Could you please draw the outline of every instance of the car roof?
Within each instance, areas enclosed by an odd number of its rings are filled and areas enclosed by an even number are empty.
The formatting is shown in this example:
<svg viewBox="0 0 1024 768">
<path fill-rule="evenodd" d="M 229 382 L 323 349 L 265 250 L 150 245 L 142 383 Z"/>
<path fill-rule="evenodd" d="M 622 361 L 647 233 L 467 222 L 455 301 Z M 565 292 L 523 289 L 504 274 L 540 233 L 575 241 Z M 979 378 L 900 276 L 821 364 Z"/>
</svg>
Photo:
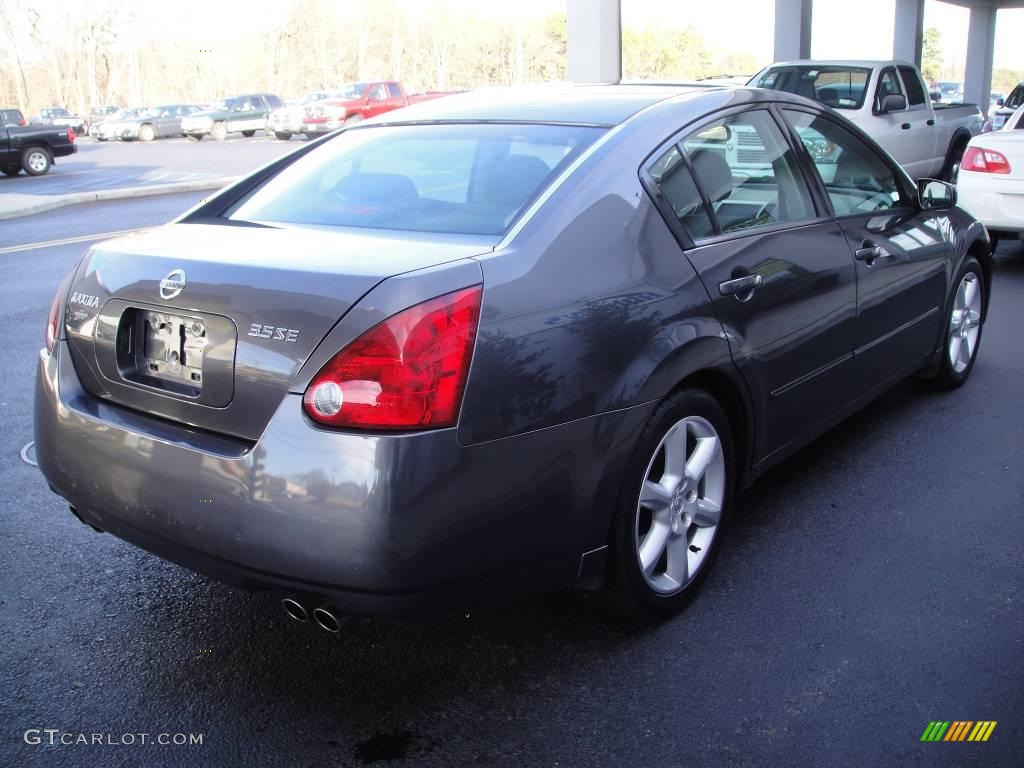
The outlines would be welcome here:
<svg viewBox="0 0 1024 768">
<path fill-rule="evenodd" d="M 564 123 L 610 126 L 619 124 L 638 112 L 660 101 L 687 94 L 703 93 L 714 90 L 715 86 L 647 84 L 615 85 L 586 85 L 554 84 L 537 86 L 490 88 L 433 99 L 415 104 L 372 121 L 376 123 L 444 122 L 449 121 L 483 122 Z"/>
</svg>

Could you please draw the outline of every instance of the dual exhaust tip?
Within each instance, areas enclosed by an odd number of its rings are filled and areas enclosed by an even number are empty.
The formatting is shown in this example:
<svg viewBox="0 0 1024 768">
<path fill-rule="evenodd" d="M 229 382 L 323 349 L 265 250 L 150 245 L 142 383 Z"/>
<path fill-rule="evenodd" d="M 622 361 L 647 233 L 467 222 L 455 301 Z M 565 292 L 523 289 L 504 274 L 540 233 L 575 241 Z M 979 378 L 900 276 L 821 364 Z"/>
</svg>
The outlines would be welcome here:
<svg viewBox="0 0 1024 768">
<path fill-rule="evenodd" d="M 342 615 L 329 603 L 322 603 L 313 607 L 314 603 L 302 597 L 288 596 L 281 601 L 282 607 L 286 615 L 291 619 L 300 623 L 314 622 L 322 629 L 333 634 L 339 634 L 342 627 L 348 622 L 349 617 Z"/>
</svg>

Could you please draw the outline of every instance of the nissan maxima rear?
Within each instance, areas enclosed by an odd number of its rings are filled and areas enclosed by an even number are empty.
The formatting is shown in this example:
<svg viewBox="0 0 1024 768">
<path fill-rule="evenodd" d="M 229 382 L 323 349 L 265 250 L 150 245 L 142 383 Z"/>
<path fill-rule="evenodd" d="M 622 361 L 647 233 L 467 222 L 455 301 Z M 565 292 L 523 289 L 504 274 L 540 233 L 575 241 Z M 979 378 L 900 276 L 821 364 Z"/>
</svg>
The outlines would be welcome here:
<svg viewBox="0 0 1024 768">
<path fill-rule="evenodd" d="M 989 288 L 989 247 L 983 228 L 955 205 L 955 190 L 939 181 L 914 184 L 869 138 L 831 111 L 797 96 L 749 89 L 592 86 L 471 94 L 426 103 L 327 137 L 262 169 L 166 226 L 91 247 L 54 298 L 39 364 L 35 416 L 39 467 L 81 520 L 183 565 L 245 587 L 281 591 L 293 616 L 307 618 L 318 604 L 329 628 L 340 614 L 395 615 L 429 612 L 559 584 L 605 588 L 613 605 L 635 615 L 659 618 L 681 609 L 708 573 L 738 492 L 758 474 L 905 377 L 915 374 L 947 389 L 964 383 L 976 359 Z"/>
</svg>

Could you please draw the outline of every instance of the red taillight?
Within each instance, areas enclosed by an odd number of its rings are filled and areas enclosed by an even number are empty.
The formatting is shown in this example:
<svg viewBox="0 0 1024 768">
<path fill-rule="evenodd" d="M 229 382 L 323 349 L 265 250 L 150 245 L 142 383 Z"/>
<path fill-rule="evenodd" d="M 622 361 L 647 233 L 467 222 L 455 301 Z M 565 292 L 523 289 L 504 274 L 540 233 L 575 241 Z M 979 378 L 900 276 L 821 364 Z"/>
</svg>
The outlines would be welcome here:
<svg viewBox="0 0 1024 768">
<path fill-rule="evenodd" d="M 482 287 L 478 285 L 436 298 L 398 313 L 366 332 L 333 357 L 309 384 L 303 399 L 306 414 L 318 423 L 331 426 L 389 430 L 419 429 L 452 426 L 456 420 L 468 372 L 479 316 Z"/>
<path fill-rule="evenodd" d="M 76 136 L 75 131 L 69 127 L 67 131 L 67 135 L 69 142 L 74 143 Z"/>
<path fill-rule="evenodd" d="M 51 304 L 48 317 L 45 335 L 45 344 L 47 353 L 51 353 L 58 335 L 58 323 L 62 301 L 64 294 L 66 283 L 62 283 L 55 296 Z"/>
<path fill-rule="evenodd" d="M 26 126 L 27 124 L 27 120 L 23 117 L 22 117 L 19 123 L 20 126 Z"/>
<path fill-rule="evenodd" d="M 1012 171 L 1007 159 L 1002 153 L 992 150 L 979 147 L 968 147 L 961 161 L 961 170 L 973 171 L 985 173 L 1008 174 Z"/>
</svg>

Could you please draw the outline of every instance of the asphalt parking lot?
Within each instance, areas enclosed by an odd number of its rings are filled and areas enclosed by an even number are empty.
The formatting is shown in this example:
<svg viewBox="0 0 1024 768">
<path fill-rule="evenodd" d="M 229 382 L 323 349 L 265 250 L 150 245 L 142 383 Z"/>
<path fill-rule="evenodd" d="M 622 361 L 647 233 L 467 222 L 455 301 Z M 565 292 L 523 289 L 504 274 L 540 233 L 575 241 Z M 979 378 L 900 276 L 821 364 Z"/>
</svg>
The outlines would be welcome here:
<svg viewBox="0 0 1024 768">
<path fill-rule="evenodd" d="M 158 139 L 151 142 L 100 142 L 84 137 L 77 141 L 78 149 L 74 155 L 58 159 L 47 175 L 39 177 L 29 177 L 24 174 L 12 178 L 0 177 L 0 194 L 53 195 L 69 193 L 220 179 L 247 173 L 304 143 L 298 138 L 283 142 L 260 133 L 250 138 L 232 136 L 220 143 L 209 138 L 198 142 L 185 138 Z"/>
<path fill-rule="evenodd" d="M 286 622 L 276 601 L 206 580 L 78 523 L 19 452 L 31 438 L 31 402 L 36 358 L 52 293 L 94 234 L 164 222 L 203 196 L 199 193 L 81 206 L 2 223 L 0 300 L 5 376 L 0 402 L 0 575 L 0 766 L 66 765 L 455 766 L 785 766 L 1024 765 L 1024 408 L 1020 405 L 1024 375 L 1024 243 L 1001 245 L 989 318 L 972 379 L 955 393 L 938 394 L 904 383 L 761 479 L 745 496 L 706 590 L 683 615 L 657 627 L 627 627 L 605 618 L 598 596 L 567 590 L 404 625 L 357 619 L 340 638 Z M 54 746 L 25 744 L 24 731 L 33 728 L 104 734 L 202 733 L 203 744 L 192 746 Z M 999 721 L 987 743 L 920 743 L 921 733 L 933 719 Z M 34 242 L 75 240 L 37 249 Z"/>
</svg>

